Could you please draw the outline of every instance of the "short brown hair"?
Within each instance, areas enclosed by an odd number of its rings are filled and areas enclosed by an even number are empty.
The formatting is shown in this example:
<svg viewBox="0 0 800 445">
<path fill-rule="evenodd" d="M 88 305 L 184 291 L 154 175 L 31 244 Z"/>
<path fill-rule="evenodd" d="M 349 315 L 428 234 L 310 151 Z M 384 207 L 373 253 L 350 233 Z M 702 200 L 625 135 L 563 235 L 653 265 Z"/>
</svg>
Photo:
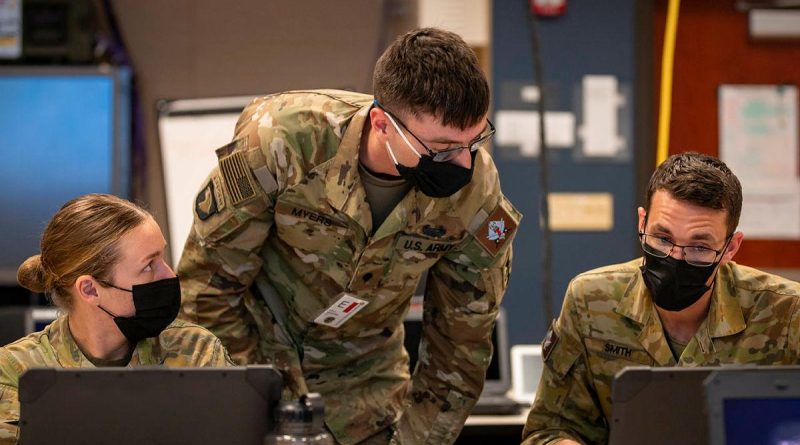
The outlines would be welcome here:
<svg viewBox="0 0 800 445">
<path fill-rule="evenodd" d="M 131 230 L 137 227 L 151 217 L 149 213 L 140 207 L 126 200 L 108 194 L 89 194 L 69 201 L 55 214 L 48 224 L 41 238 L 40 253 L 27 259 L 18 269 L 17 278 L 20 285 L 34 292 L 47 293 L 58 306 L 66 310 L 71 308 L 71 295 L 69 289 L 80 275 L 90 275 L 99 279 L 110 279 L 111 268 L 119 261 L 120 253 L 117 248 L 120 238 Z"/>
<path fill-rule="evenodd" d="M 725 164 L 717 158 L 696 152 L 686 152 L 671 156 L 658 167 L 651 177 L 648 187 L 646 199 L 646 207 L 649 213 L 652 196 L 657 190 L 663 190 L 668 192 L 676 199 L 689 202 L 696 205 L 712 209 L 723 209 L 728 211 L 727 224 L 728 234 L 732 234 L 738 225 L 742 206 L 742 189 L 739 180 Z"/>
<path fill-rule="evenodd" d="M 409 32 L 395 40 L 383 54 L 376 64 L 373 77 L 373 88 L 376 99 L 389 110 L 401 114 L 414 114 L 425 113 L 435 116 L 443 125 L 463 129 L 476 125 L 487 113 L 489 105 L 489 86 L 475 54 L 469 46 L 455 33 L 434 28 L 421 28 Z"/>
</svg>

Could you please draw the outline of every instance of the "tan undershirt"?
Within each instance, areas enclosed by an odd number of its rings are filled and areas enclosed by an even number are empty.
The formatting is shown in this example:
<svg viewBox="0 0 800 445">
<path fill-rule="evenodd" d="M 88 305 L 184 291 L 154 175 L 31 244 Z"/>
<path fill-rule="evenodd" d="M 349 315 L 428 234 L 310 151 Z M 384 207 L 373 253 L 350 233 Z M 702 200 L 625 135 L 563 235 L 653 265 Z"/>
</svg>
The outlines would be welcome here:
<svg viewBox="0 0 800 445">
<path fill-rule="evenodd" d="M 667 334 L 667 341 L 670 348 L 676 361 L 679 361 L 682 354 L 688 344 L 689 343 L 682 343 L 675 340 Z"/>
<path fill-rule="evenodd" d="M 100 359 L 93 357 L 88 354 L 84 352 L 84 354 L 89 361 L 96 367 L 123 367 L 127 365 L 130 361 L 132 357 L 135 348 L 130 348 L 130 349 L 127 355 L 121 359 L 111 360 Z"/>
<path fill-rule="evenodd" d="M 413 186 L 405 180 L 401 178 L 372 172 L 367 169 L 363 164 L 359 163 L 359 171 L 365 190 L 367 203 L 369 204 L 372 216 L 372 233 L 374 234 L 392 211 Z"/>
</svg>

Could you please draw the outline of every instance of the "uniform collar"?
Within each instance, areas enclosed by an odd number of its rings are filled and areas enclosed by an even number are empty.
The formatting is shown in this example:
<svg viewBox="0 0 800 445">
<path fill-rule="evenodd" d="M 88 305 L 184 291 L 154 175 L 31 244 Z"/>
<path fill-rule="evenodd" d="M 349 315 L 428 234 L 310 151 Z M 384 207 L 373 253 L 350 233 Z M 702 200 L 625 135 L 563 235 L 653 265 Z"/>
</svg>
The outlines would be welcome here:
<svg viewBox="0 0 800 445">
<path fill-rule="evenodd" d="M 58 362 L 65 368 L 83 368 L 96 367 L 80 349 L 70 331 L 68 321 L 68 314 L 56 319 L 49 327 L 50 330 L 48 336 L 51 346 L 55 351 Z M 141 365 L 155 365 L 159 363 L 154 359 L 152 351 L 152 346 L 155 339 L 150 338 L 141 340 L 136 346 L 129 361 L 128 366 Z"/>
<path fill-rule="evenodd" d="M 736 287 L 731 262 L 719 268 L 716 278 L 706 322 L 711 337 L 721 337 L 735 334 L 744 330 L 746 326 L 742 310 L 737 297 Z M 655 313 L 655 307 L 649 292 L 644 283 L 641 272 L 637 270 L 634 279 L 630 282 L 617 307 L 616 312 L 640 324 L 644 324 L 651 315 Z M 641 258 L 631 262 L 641 265 L 643 260 Z"/>
<path fill-rule="evenodd" d="M 372 103 L 359 109 L 348 124 L 335 156 L 332 160 L 326 174 L 326 195 L 331 205 L 338 210 L 342 210 L 356 183 L 359 179 L 358 167 L 359 157 L 359 151 L 362 134 Z"/>
<path fill-rule="evenodd" d="M 708 351 L 713 349 L 712 339 L 732 335 L 743 331 L 746 326 L 742 310 L 738 300 L 732 267 L 729 263 L 719 269 L 716 277 L 708 314 L 695 335 L 701 350 Z M 663 328 L 649 292 L 644 283 L 641 272 L 637 270 L 615 310 L 619 314 L 641 325 L 639 340 L 647 351 L 662 365 L 674 364 L 674 359 L 666 344 Z M 631 263 L 642 264 L 641 258 Z M 662 337 L 662 341 L 656 340 Z"/>
<path fill-rule="evenodd" d="M 68 321 L 69 317 L 66 315 L 56 319 L 49 327 L 48 339 L 55 353 L 55 357 L 62 366 L 66 368 L 72 368 L 95 367 L 82 352 L 75 341 L 70 331 Z"/>
<path fill-rule="evenodd" d="M 638 268 L 643 263 L 641 258 L 630 262 L 631 265 L 637 268 L 634 274 L 633 278 L 629 283 L 620 301 L 615 310 L 619 314 L 624 316 L 640 324 L 645 324 L 648 318 L 655 314 L 655 308 L 649 293 L 643 281 L 641 273 Z"/>
<path fill-rule="evenodd" d="M 708 324 L 708 332 L 710 337 L 714 338 L 732 335 L 743 331 L 746 327 L 743 311 L 738 298 L 735 277 L 733 271 L 733 266 L 730 262 L 720 267 L 715 279 L 715 283 L 708 315 L 706 321 Z"/>
</svg>

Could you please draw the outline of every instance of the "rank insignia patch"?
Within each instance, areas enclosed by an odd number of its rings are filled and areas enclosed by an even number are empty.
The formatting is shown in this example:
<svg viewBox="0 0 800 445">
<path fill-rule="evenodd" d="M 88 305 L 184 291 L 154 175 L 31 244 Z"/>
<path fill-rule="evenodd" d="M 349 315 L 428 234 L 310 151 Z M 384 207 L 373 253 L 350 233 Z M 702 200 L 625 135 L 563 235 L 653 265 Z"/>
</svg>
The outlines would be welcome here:
<svg viewBox="0 0 800 445">
<path fill-rule="evenodd" d="M 209 181 L 206 186 L 197 195 L 195 203 L 195 213 L 200 220 L 205 220 L 214 214 L 218 212 L 217 199 L 216 201 L 214 186 L 214 181 Z"/>
<path fill-rule="evenodd" d="M 499 250 L 512 238 L 517 226 L 516 222 L 502 206 L 498 206 L 480 227 L 475 235 L 482 246 L 492 255 L 496 255 Z"/>
</svg>

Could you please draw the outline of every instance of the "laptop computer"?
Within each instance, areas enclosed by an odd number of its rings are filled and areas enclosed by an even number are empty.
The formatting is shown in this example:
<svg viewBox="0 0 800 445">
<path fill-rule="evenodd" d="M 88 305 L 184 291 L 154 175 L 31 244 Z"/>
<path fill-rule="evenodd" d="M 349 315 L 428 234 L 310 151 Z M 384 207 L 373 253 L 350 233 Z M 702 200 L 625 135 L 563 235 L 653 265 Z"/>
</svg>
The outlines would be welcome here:
<svg viewBox="0 0 800 445">
<path fill-rule="evenodd" d="M 21 376 L 19 389 L 20 411 L 20 445 L 113 443 L 119 445 L 182 443 L 201 444 L 262 444 L 266 433 L 272 428 L 272 408 L 280 399 L 282 380 L 280 375 L 271 365 L 223 368 L 157 368 L 31 369 Z"/>
<path fill-rule="evenodd" d="M 518 414 L 521 405 L 508 395 L 511 384 L 506 318 L 502 308 L 498 315 L 493 332 L 492 337 L 494 352 L 489 366 L 486 373 L 486 378 L 483 390 L 471 414 Z M 404 344 L 410 356 L 410 368 L 412 373 L 417 361 L 419 343 L 422 336 L 422 305 L 420 300 L 415 298 L 404 320 L 405 335 Z"/>
<path fill-rule="evenodd" d="M 800 444 L 800 366 L 764 366 L 738 370 L 738 372 L 716 372 L 710 375 L 705 382 L 706 398 L 708 409 L 708 426 L 712 445 L 768 444 L 787 445 Z"/>
<path fill-rule="evenodd" d="M 707 445 L 708 437 L 703 388 L 703 383 L 710 373 L 721 368 L 715 367 L 681 368 L 675 367 L 643 367 L 626 367 L 616 375 L 612 384 L 612 417 L 609 421 L 610 434 L 609 441 L 611 445 L 645 444 L 652 445 L 671 445 L 675 444 L 690 445 Z"/>
</svg>

